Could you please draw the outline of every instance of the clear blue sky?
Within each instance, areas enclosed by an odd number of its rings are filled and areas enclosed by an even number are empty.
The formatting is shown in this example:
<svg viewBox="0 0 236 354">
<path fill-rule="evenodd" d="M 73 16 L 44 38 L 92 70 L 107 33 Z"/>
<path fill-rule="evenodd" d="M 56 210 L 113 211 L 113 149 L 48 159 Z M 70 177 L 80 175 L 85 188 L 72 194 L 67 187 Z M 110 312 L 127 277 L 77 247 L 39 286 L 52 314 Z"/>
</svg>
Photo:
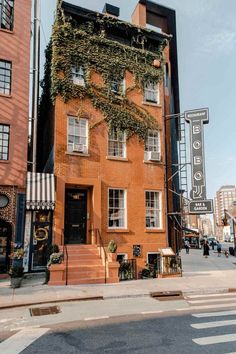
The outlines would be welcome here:
<svg viewBox="0 0 236 354">
<path fill-rule="evenodd" d="M 236 0 L 153 0 L 155 2 L 176 10 L 179 77 L 180 101 L 181 112 L 191 109 L 209 107 L 209 124 L 204 126 L 206 175 L 207 185 L 207 198 L 214 198 L 216 190 L 225 184 L 236 184 L 236 125 L 234 119 L 236 119 L 236 82 L 235 78 L 236 72 L 235 68 L 236 58 L 236 23 L 235 19 L 236 9 Z M 107 2 L 120 8 L 120 19 L 130 21 L 131 15 L 137 3 L 137 0 L 68 0 L 66 1 L 95 11 L 102 12 L 103 6 Z M 43 50 L 50 36 L 54 10 L 56 6 L 56 0 L 41 0 L 42 40 L 41 50 Z"/>
</svg>

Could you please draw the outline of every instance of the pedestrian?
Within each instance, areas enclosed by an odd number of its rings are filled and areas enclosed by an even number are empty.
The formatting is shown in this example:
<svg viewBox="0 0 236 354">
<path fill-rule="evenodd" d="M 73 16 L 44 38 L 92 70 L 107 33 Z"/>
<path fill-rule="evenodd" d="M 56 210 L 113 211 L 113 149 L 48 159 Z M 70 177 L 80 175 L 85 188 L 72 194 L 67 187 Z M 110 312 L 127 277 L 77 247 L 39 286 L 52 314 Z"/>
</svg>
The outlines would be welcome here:
<svg viewBox="0 0 236 354">
<path fill-rule="evenodd" d="M 221 256 L 221 252 L 222 246 L 218 240 L 217 242 L 217 247 L 218 257 L 220 257 Z"/>
<path fill-rule="evenodd" d="M 209 250 L 210 248 L 207 240 L 204 240 L 203 247 L 203 257 L 204 255 L 206 259 L 209 255 Z"/>
<path fill-rule="evenodd" d="M 211 242 L 212 250 L 214 250 L 215 242 L 213 239 Z"/>
<path fill-rule="evenodd" d="M 185 244 L 186 254 L 189 254 L 190 244 L 188 240 L 185 240 Z"/>
</svg>

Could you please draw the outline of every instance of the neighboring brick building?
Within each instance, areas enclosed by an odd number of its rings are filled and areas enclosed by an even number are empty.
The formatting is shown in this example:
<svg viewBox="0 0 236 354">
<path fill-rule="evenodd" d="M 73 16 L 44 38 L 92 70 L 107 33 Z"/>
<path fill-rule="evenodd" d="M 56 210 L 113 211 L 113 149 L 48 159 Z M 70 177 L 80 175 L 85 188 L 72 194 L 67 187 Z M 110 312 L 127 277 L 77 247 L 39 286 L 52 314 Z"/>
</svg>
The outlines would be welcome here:
<svg viewBox="0 0 236 354">
<path fill-rule="evenodd" d="M 94 259 L 79 256 L 77 264 L 71 261 L 76 253 L 96 254 L 91 245 L 108 245 L 110 240 L 116 240 L 118 259 L 136 259 L 138 273 L 147 262 L 151 263 L 158 258 L 160 248 L 171 246 L 178 251 L 180 234 L 178 216 L 179 204 L 167 187 L 179 194 L 177 177 L 171 178 L 175 170 L 171 164 L 177 164 L 177 145 L 178 127 L 177 120 L 164 119 L 165 115 L 179 114 L 178 81 L 175 24 L 175 12 L 150 2 L 139 1 L 133 16 L 133 24 L 121 21 L 116 17 L 120 10 L 108 4 L 105 9 L 107 14 L 101 14 L 63 2 L 58 10 L 51 43 L 48 50 L 44 88 L 39 123 L 38 160 L 41 171 L 46 165 L 46 172 L 54 172 L 56 179 L 56 202 L 53 225 L 53 242 L 63 246 L 67 245 L 69 264 L 68 283 L 93 282 L 102 282 L 104 278 L 102 271 L 98 274 L 93 266 L 91 275 L 89 266 L 94 265 Z M 54 99 L 54 105 L 50 106 L 48 100 L 48 80 L 51 76 L 51 94 Z M 162 27 L 163 31 L 156 32 L 145 27 L 148 20 L 151 25 Z M 81 270 L 82 258 L 86 259 L 83 265 L 85 272 Z M 150 21 L 150 11 L 154 11 L 154 15 Z M 109 281 L 113 278 L 108 273 Z"/>
<path fill-rule="evenodd" d="M 23 230 L 25 189 L 27 165 L 28 133 L 29 101 L 30 42 L 31 20 L 31 0 L 0 0 L 0 272 L 5 272 L 8 266 L 10 246 L 11 241 L 23 242 Z"/>
</svg>

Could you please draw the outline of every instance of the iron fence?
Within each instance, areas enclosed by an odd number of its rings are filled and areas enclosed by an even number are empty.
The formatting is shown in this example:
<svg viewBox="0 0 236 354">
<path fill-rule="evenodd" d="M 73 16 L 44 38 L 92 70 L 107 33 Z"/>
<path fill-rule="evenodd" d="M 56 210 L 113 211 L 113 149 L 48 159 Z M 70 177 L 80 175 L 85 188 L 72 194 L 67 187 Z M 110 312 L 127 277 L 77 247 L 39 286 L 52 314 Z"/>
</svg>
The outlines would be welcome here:
<svg viewBox="0 0 236 354">
<path fill-rule="evenodd" d="M 119 277 L 120 281 L 129 280 L 133 280 L 137 278 L 137 271 L 136 260 L 134 259 L 125 259 L 127 260 L 122 260 L 120 263 L 119 273 Z"/>
</svg>

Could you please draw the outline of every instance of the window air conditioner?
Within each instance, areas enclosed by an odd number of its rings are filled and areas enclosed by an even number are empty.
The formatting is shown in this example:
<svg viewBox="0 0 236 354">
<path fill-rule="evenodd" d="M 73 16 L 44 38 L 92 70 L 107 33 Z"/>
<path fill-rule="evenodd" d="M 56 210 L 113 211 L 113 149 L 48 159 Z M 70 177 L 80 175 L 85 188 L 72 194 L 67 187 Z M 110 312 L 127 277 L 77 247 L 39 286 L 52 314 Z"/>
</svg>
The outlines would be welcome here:
<svg viewBox="0 0 236 354">
<path fill-rule="evenodd" d="M 84 145 L 82 144 L 73 143 L 73 147 L 72 148 L 73 152 L 79 152 L 83 153 L 84 151 Z"/>
<path fill-rule="evenodd" d="M 150 161 L 160 161 L 161 159 L 161 157 L 160 152 L 152 151 L 148 151 L 147 154 L 147 159 Z"/>
</svg>

